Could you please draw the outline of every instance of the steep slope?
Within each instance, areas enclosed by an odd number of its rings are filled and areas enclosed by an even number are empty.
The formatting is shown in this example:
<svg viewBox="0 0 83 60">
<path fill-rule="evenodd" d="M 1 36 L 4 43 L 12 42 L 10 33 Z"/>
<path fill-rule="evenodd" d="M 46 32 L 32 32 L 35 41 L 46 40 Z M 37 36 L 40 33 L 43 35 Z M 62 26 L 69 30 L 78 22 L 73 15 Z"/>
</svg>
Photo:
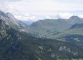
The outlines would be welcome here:
<svg viewBox="0 0 83 60">
<path fill-rule="evenodd" d="M 79 24 L 75 23 L 77 24 L 72 25 L 70 29 L 79 28 L 83 28 L 83 23 Z"/>
<path fill-rule="evenodd" d="M 83 58 L 83 49 L 78 46 L 77 45 L 66 42 L 56 41 L 58 40 L 43 39 L 33 37 L 29 35 L 26 35 L 15 30 L 16 29 L 11 28 L 11 26 L 6 24 L 6 21 L 5 21 L 1 19 L 0 20 L 0 28 L 1 26 L 0 31 L 0 60 L 51 60 L 62 59 L 64 60 L 65 58 L 67 59 L 78 58 L 76 59 L 81 58 Z"/>
<path fill-rule="evenodd" d="M 76 44 L 83 48 L 83 35 L 77 34 L 70 34 L 72 35 L 67 35 L 60 38 L 61 39 L 66 41 L 67 42 L 75 43 Z"/>
<path fill-rule="evenodd" d="M 77 23 L 73 25 L 67 30 L 66 30 L 62 33 L 59 34 L 64 36 L 59 37 L 61 36 L 57 37 L 63 40 L 68 41 L 72 43 L 75 43 L 83 48 L 82 45 L 83 47 L 83 23 L 79 23 L 78 25 Z M 64 34 L 63 35 L 63 33 L 64 33 Z"/>
<path fill-rule="evenodd" d="M 26 25 L 19 21 L 15 18 L 14 17 L 13 15 L 9 13 L 5 13 L 1 11 L 0 12 L 0 19 L 4 20 L 5 21 L 7 22 L 5 23 L 9 25 L 16 30 L 28 32 L 26 27 L 28 27 Z"/>
</svg>

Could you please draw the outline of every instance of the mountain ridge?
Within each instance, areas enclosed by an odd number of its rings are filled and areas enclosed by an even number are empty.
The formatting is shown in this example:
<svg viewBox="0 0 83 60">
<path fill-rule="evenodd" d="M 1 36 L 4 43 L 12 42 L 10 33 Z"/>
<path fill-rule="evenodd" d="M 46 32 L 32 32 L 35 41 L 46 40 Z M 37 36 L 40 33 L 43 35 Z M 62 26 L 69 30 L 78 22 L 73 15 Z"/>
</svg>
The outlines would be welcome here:
<svg viewBox="0 0 83 60">
<path fill-rule="evenodd" d="M 27 26 L 15 18 L 12 14 L 8 13 L 3 13 L 5 12 L 0 11 L 0 19 L 4 20 L 5 22 L 6 20 L 6 23 L 16 30 L 23 31 L 24 30 L 25 32 L 29 32 L 27 30 Z"/>
<path fill-rule="evenodd" d="M 83 38 L 79 36 L 83 36 L 83 19 L 78 17 L 79 16 L 73 16 L 68 19 L 54 19 L 56 20 L 52 19 L 48 19 L 39 21 L 32 23 L 33 24 L 28 27 L 29 30 L 28 30 L 30 33 L 31 34 L 34 36 L 38 37 L 39 38 L 45 38 L 56 39 L 60 41 L 68 41 L 72 43 L 72 40 L 74 44 L 75 43 L 80 46 L 83 46 L 82 43 L 83 43 L 82 39 Z M 71 37 L 71 39 L 66 37 L 69 37 L 67 36 Z M 77 37 L 74 37 L 75 36 Z"/>
</svg>

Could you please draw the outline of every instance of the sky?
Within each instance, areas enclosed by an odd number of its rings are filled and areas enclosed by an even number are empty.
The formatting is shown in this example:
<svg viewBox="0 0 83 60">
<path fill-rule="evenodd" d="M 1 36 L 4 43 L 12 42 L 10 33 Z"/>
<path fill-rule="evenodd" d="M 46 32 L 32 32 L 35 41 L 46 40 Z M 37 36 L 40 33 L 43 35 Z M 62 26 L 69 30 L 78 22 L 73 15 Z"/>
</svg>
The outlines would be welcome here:
<svg viewBox="0 0 83 60">
<path fill-rule="evenodd" d="M 14 17 L 18 19 L 18 20 L 25 21 L 36 21 L 42 19 L 40 20 L 45 19 L 55 19 L 60 18 L 67 19 L 73 15 L 76 15 L 82 18 L 83 18 L 83 0 L 0 0 L 0 10 L 5 11 L 3 12 L 8 12 L 14 15 Z"/>
</svg>

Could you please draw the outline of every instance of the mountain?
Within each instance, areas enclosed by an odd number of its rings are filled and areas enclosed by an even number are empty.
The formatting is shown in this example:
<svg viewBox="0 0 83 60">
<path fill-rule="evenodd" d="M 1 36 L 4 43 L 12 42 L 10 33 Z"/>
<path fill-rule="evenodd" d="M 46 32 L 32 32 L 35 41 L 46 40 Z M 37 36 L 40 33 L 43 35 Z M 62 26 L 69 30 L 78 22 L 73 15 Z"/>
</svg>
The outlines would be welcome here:
<svg viewBox="0 0 83 60">
<path fill-rule="evenodd" d="M 36 22 L 35 22 L 28 26 L 28 31 L 35 36 L 42 37 L 47 37 L 54 33 L 56 33 L 56 34 L 67 29 L 72 25 L 70 24 L 65 20 L 67 19 L 55 19 L 57 20 L 51 19 L 47 19 L 45 20 L 40 20 Z"/>
<path fill-rule="evenodd" d="M 73 25 L 72 25 L 70 29 L 79 28 L 83 28 L 83 23 L 77 24 L 77 23 Z"/>
<path fill-rule="evenodd" d="M 69 27 L 69 24 L 64 19 L 58 19 L 58 20 L 50 20 L 50 19 L 46 19 L 46 20 L 40 20 L 31 24 L 30 28 L 36 29 L 37 28 L 41 30 L 41 29 L 46 29 L 46 30 L 55 29 L 55 30 L 59 30 L 59 31 L 66 29 Z M 62 26 L 63 28 L 60 28 Z M 66 25 L 66 26 L 65 25 Z M 64 26 L 65 26 L 65 27 Z"/>
<path fill-rule="evenodd" d="M 83 23 L 83 19 L 78 17 L 78 16 L 72 16 L 72 17 L 70 17 L 69 19 L 45 19 L 45 20 L 39 20 L 40 21 L 35 22 L 28 26 L 28 32 L 37 37 L 40 37 L 40 38 L 52 38 L 53 39 L 57 38 L 58 36 L 60 36 L 60 34 L 63 35 L 64 33 L 63 33 L 65 30 L 68 30 L 69 28 L 71 28 L 72 25 L 74 25 L 74 24 L 80 24 L 80 23 Z M 62 32 L 63 34 L 61 34 Z"/>
<path fill-rule="evenodd" d="M 27 34 L 20 32 L 18 31 L 20 30 L 16 30 L 10 25 L 8 25 L 10 24 L 6 22 L 9 22 L 5 20 L 7 19 L 0 19 L 0 60 L 59 60 L 57 59 L 63 60 L 68 59 L 66 60 L 75 59 L 82 59 L 83 57 L 83 49 L 77 45 L 76 44 L 68 43 L 70 42 L 59 41 L 55 39 L 56 40 L 48 39 L 43 39 L 34 37 L 28 34 Z"/>
<path fill-rule="evenodd" d="M 82 23 L 83 21 L 83 19 L 78 17 L 79 16 L 71 16 L 68 20 L 69 23 L 73 24 L 78 23 Z"/>
<path fill-rule="evenodd" d="M 16 30 L 28 32 L 26 28 L 27 26 L 23 23 L 16 19 L 13 15 L 9 13 L 5 13 L 1 11 L 0 12 L 0 19 L 1 19 L 7 22 L 5 23 L 9 25 Z"/>
<path fill-rule="evenodd" d="M 83 19 L 78 17 L 79 16 L 73 16 L 68 19 L 50 19 L 42 20 L 35 22 L 28 26 L 28 31 L 34 36 L 41 38 L 45 38 L 56 39 L 60 41 L 64 41 L 76 44 L 82 47 L 83 49 L 82 45 L 83 47 L 83 39 L 82 41 L 83 37 Z"/>
</svg>

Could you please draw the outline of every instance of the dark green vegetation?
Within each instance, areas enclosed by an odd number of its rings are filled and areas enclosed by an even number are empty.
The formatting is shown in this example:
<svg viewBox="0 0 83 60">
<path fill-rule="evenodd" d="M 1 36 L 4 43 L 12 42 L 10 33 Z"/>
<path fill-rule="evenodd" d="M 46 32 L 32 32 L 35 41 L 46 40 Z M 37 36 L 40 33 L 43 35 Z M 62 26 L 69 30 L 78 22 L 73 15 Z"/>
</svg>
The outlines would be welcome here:
<svg viewBox="0 0 83 60">
<path fill-rule="evenodd" d="M 83 23 L 77 24 L 77 23 L 73 25 L 67 30 L 66 30 L 62 33 L 60 33 L 60 34 L 64 35 L 57 38 L 59 40 L 69 41 L 68 42 L 74 43 L 82 47 L 83 49 L 82 45 L 83 47 Z"/>
<path fill-rule="evenodd" d="M 46 39 L 36 38 L 29 35 L 26 35 L 22 33 L 15 30 L 8 25 L 7 26 L 6 22 L 1 19 L 0 20 L 0 60 L 58 60 L 58 59 L 62 60 L 67 58 L 68 59 L 76 58 L 77 59 L 83 58 L 83 49 L 78 46 L 77 45 L 66 42 L 57 41 L 57 40 Z"/>
</svg>

